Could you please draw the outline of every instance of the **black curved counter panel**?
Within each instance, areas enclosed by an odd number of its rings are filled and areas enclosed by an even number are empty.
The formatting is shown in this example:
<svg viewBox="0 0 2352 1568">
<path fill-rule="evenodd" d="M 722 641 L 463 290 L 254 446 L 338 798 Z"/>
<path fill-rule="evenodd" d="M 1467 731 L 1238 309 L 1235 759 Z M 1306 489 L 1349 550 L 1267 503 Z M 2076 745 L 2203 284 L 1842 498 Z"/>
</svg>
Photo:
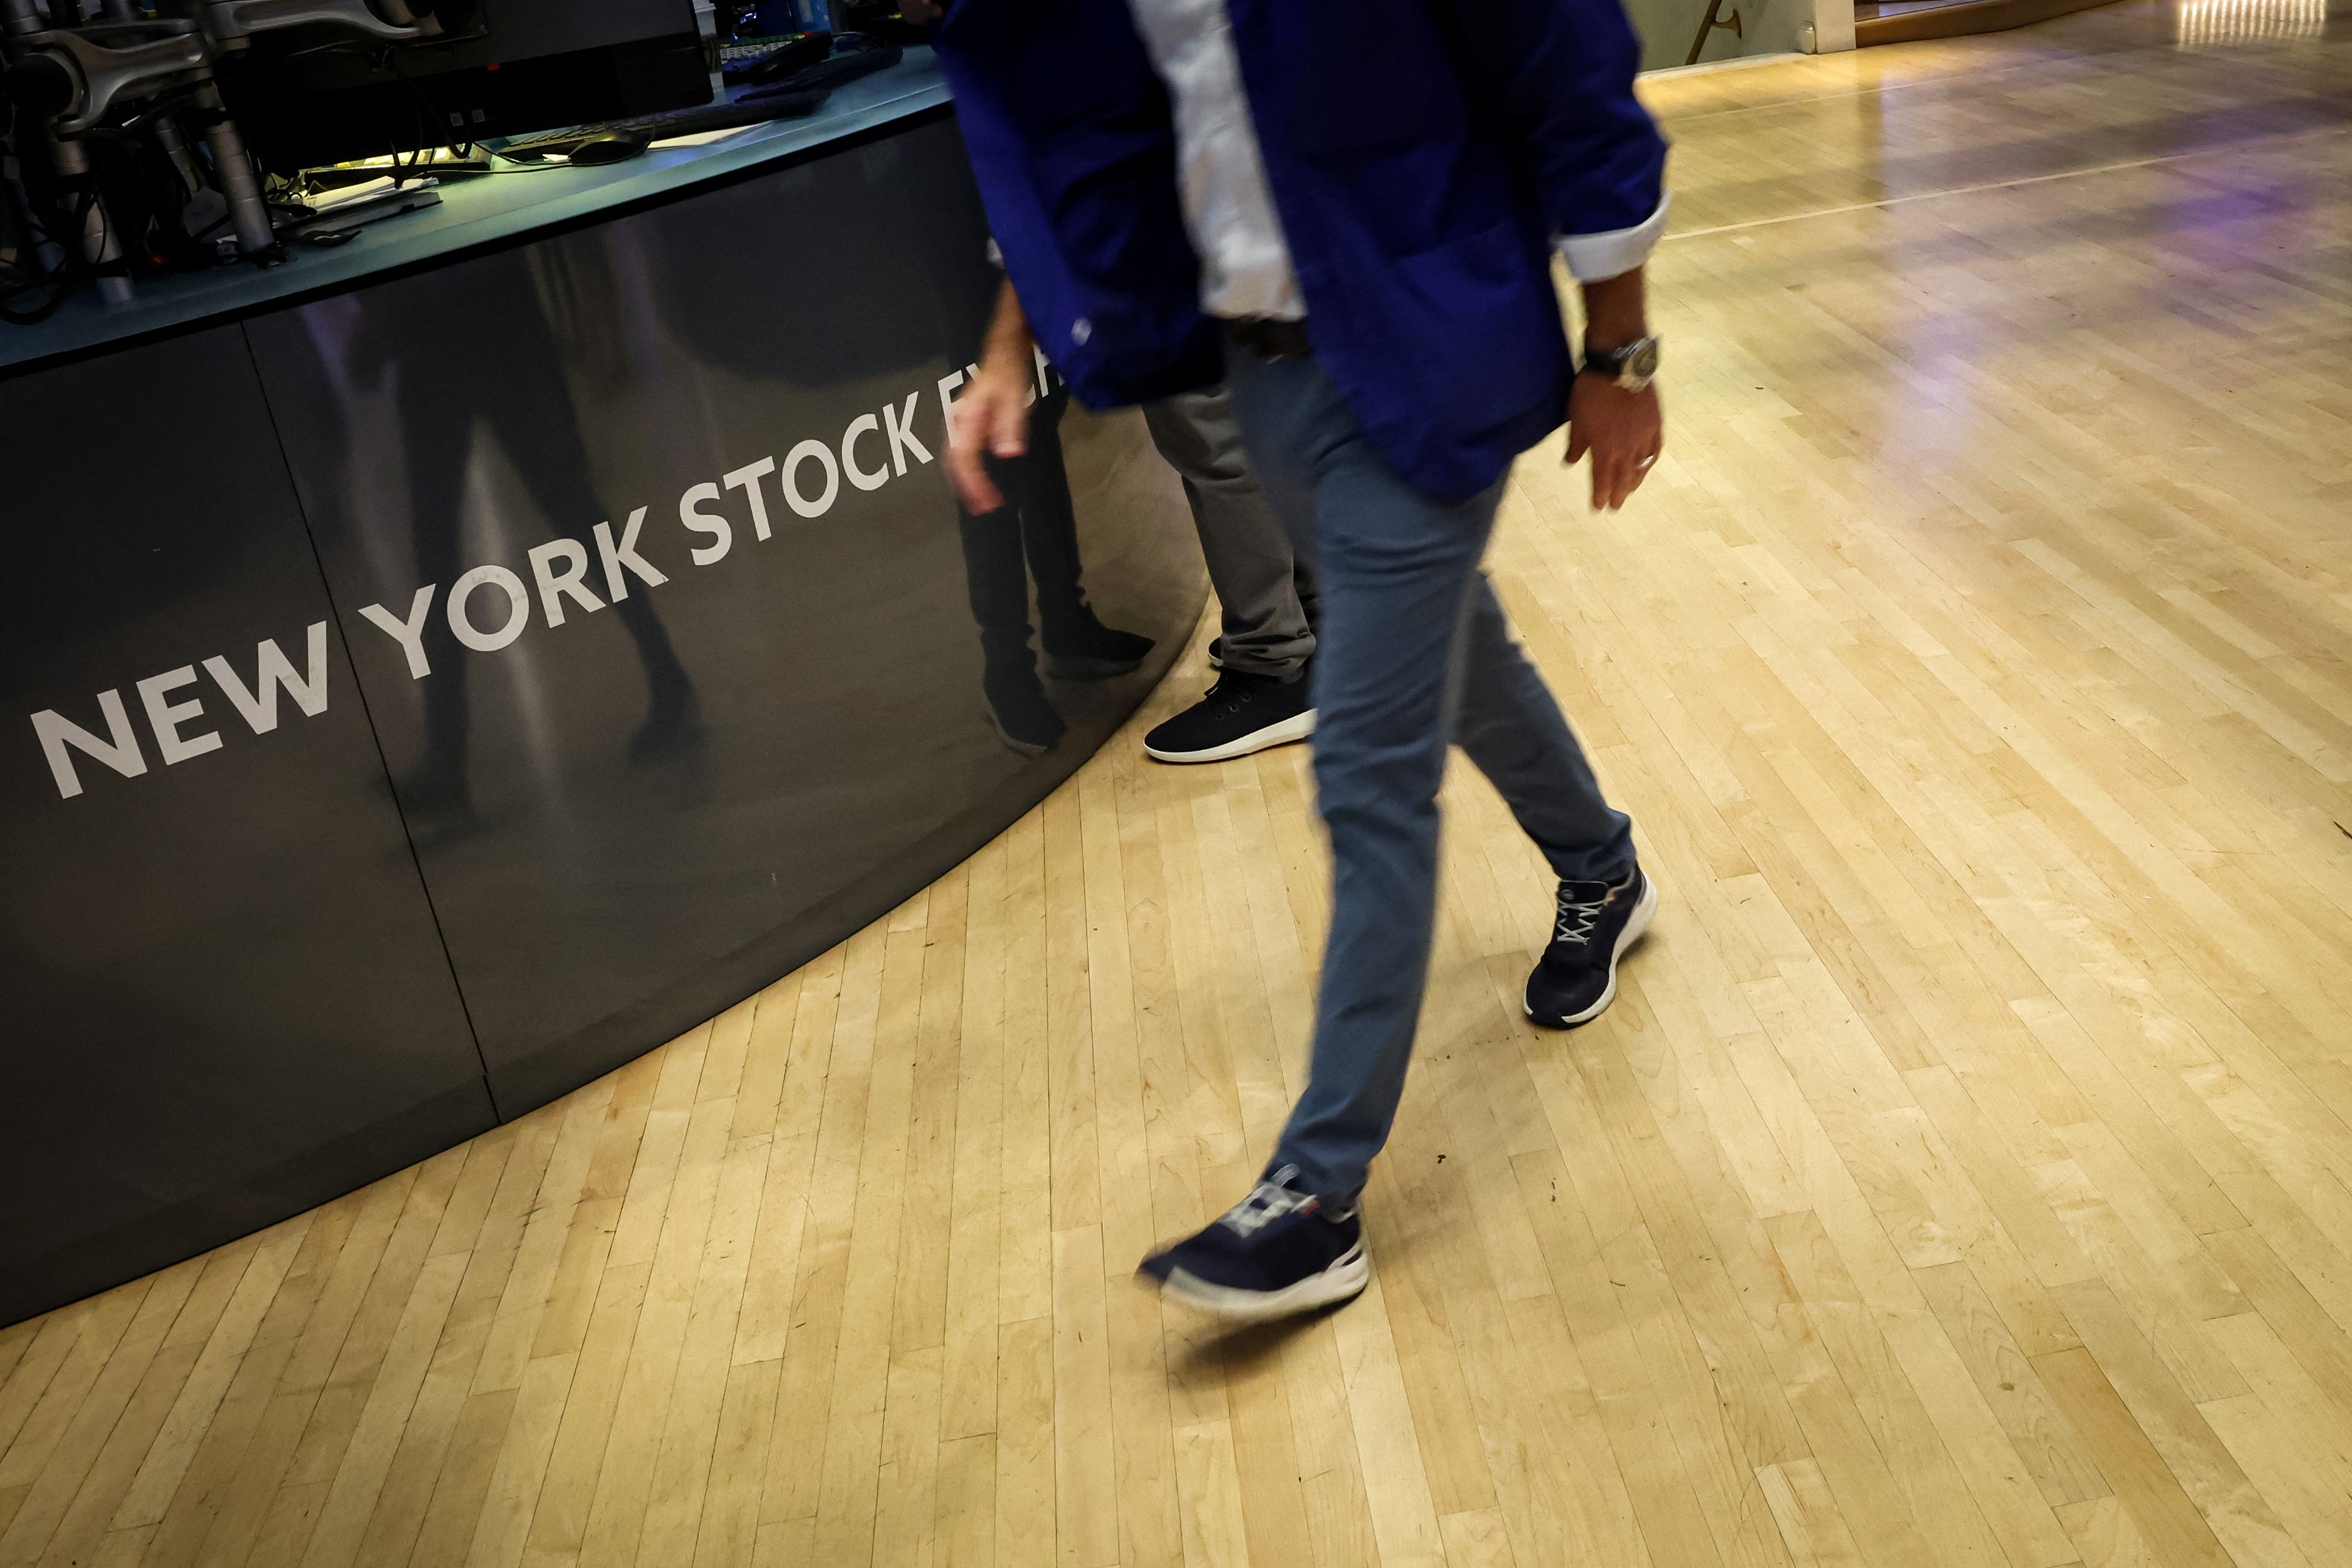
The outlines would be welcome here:
<svg viewBox="0 0 2352 1568">
<path fill-rule="evenodd" d="M 977 349 L 996 279 L 953 120 L 924 50 L 907 63 L 838 97 L 824 117 L 606 168 L 496 177 L 268 273 L 238 268 L 0 338 L 0 1324 L 20 1320 L 274 1222 L 544 1103 L 723 1009 L 884 912 L 970 853 L 1053 788 L 1129 713 L 1179 648 L 1205 593 L 1183 498 L 1132 414 L 1090 416 L 1054 383 L 1021 510 L 962 516 L 940 470 L 945 403 Z M 1103 622 L 1157 640 L 1141 667 L 1106 681 L 1060 680 L 1021 644 L 1022 621 L 1067 609 L 1080 585 Z M 984 698 L 983 679 L 1036 684 L 1068 731 L 1038 755 L 1007 744 Z"/>
</svg>

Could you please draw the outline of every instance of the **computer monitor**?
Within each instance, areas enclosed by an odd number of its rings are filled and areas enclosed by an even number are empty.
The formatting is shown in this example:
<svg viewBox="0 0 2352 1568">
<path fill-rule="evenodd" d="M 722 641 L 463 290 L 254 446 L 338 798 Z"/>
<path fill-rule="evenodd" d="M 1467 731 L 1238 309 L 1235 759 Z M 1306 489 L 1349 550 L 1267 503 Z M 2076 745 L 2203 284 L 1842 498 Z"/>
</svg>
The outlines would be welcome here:
<svg viewBox="0 0 2352 1568">
<path fill-rule="evenodd" d="M 691 0 L 478 0 L 470 22 L 446 39 L 393 46 L 312 36 L 309 28 L 255 36 L 251 48 L 222 60 L 217 72 L 225 100 L 264 167 L 277 173 L 681 108 L 711 100 L 709 68 Z"/>
</svg>

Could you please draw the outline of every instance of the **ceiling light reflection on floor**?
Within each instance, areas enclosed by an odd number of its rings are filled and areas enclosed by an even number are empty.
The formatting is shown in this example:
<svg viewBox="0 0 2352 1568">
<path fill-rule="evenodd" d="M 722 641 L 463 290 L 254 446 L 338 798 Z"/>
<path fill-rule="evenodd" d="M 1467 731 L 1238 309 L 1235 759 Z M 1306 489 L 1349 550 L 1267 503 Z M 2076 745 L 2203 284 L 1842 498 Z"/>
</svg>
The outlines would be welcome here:
<svg viewBox="0 0 2352 1568">
<path fill-rule="evenodd" d="M 2328 0 L 2182 0 L 2176 9 L 2177 44 L 2183 48 L 2211 47 L 2274 40 L 2295 40 L 2319 37 L 2326 26 Z"/>
</svg>

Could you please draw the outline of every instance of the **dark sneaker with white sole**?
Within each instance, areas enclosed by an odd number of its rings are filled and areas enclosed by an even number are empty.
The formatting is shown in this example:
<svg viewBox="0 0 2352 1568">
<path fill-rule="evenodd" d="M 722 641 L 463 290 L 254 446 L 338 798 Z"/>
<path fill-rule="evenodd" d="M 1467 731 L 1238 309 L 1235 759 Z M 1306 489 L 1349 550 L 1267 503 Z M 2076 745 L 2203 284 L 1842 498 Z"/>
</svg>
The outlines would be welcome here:
<svg viewBox="0 0 2352 1568">
<path fill-rule="evenodd" d="M 1286 1317 L 1350 1300 L 1366 1289 L 1370 1272 L 1357 1208 L 1339 1212 L 1295 1186 L 1297 1167 L 1286 1166 L 1261 1181 L 1247 1198 L 1196 1235 L 1144 1258 L 1138 1273 L 1160 1283 L 1163 1290 L 1202 1311 L 1237 1321 L 1261 1321 Z"/>
<path fill-rule="evenodd" d="M 1650 927 L 1658 903 L 1654 886 L 1637 867 L 1620 882 L 1562 880 L 1557 894 L 1557 916 L 1552 940 L 1528 981 L 1524 1005 L 1528 1017 L 1542 1026 L 1569 1029 L 1591 1021 L 1607 1009 L 1616 995 L 1618 959 Z"/>
<path fill-rule="evenodd" d="M 1144 738 L 1145 750 L 1153 759 L 1172 763 L 1198 763 L 1229 760 L 1310 737 L 1317 717 L 1310 704 L 1310 685 L 1304 669 L 1288 679 L 1226 668 L 1201 702 L 1155 727 Z"/>
</svg>

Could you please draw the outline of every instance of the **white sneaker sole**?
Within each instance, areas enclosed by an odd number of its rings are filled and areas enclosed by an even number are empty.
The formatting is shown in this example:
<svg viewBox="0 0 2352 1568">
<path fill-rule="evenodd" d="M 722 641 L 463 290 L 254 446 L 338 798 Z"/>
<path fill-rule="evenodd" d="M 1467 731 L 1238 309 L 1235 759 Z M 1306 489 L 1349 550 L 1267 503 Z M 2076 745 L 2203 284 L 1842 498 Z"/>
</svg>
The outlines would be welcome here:
<svg viewBox="0 0 2352 1568">
<path fill-rule="evenodd" d="M 1146 745 L 1147 754 L 1155 760 L 1173 763 L 1202 763 L 1234 759 L 1267 749 L 1307 740 L 1315 731 L 1316 715 L 1313 710 L 1255 731 L 1221 745 L 1194 752 L 1170 752 Z"/>
<path fill-rule="evenodd" d="M 1211 1284 L 1180 1268 L 1172 1270 L 1161 1288 L 1169 1294 L 1202 1311 L 1232 1321 L 1258 1322 L 1293 1316 L 1353 1299 L 1367 1288 L 1370 1275 L 1368 1253 L 1360 1242 L 1323 1271 L 1275 1292 L 1254 1291 Z"/>
<path fill-rule="evenodd" d="M 1601 996 L 1588 1008 L 1556 1021 L 1538 1019 L 1523 997 L 1523 1011 L 1542 1027 L 1571 1028 L 1595 1019 L 1612 1004 L 1618 988 L 1617 967 L 1624 952 L 1648 930 L 1654 919 L 1658 902 L 1655 882 L 1644 874 L 1643 893 L 1630 919 L 1617 938 L 1610 961 L 1608 984 Z"/>
</svg>

